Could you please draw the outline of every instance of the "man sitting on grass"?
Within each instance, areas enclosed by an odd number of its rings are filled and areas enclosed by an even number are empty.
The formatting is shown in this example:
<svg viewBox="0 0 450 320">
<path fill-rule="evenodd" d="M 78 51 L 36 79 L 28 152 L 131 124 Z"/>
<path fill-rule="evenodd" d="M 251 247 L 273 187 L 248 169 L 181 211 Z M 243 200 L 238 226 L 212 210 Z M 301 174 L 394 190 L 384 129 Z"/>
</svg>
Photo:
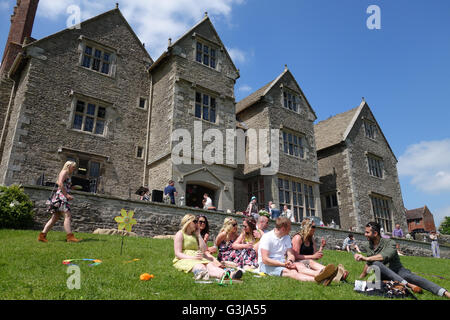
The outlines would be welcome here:
<svg viewBox="0 0 450 320">
<path fill-rule="evenodd" d="M 338 270 L 335 266 L 331 264 L 326 266 L 320 271 L 311 270 L 302 264 L 294 264 L 295 260 L 295 254 L 292 248 L 289 234 L 291 230 L 291 222 L 289 218 L 285 217 L 278 217 L 276 221 L 275 229 L 264 234 L 259 242 L 258 255 L 258 263 L 261 271 L 269 275 L 288 277 L 301 281 L 314 281 L 328 285 L 336 275 Z"/>
<path fill-rule="evenodd" d="M 366 248 L 368 257 L 366 257 L 360 254 L 355 254 L 354 257 L 356 261 L 363 261 L 367 262 L 361 275 L 360 278 L 364 278 L 367 274 L 367 270 L 370 265 L 376 265 L 380 270 L 382 280 L 392 280 L 400 282 L 410 288 L 416 293 L 422 293 L 422 288 L 440 296 L 444 296 L 450 299 L 450 294 L 447 290 L 428 280 L 414 274 L 409 270 L 404 268 L 401 263 L 396 248 L 396 244 L 394 240 L 381 237 L 380 229 L 381 229 L 379 224 L 375 222 L 369 222 L 366 226 L 365 231 L 365 235 L 369 242 Z"/>
</svg>

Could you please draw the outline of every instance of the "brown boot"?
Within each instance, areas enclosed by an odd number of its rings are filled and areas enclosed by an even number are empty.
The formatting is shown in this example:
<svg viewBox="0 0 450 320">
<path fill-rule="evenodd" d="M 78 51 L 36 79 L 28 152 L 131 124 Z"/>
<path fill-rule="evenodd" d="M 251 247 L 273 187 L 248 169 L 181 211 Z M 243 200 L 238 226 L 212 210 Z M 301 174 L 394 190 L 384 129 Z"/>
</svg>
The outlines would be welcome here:
<svg viewBox="0 0 450 320">
<path fill-rule="evenodd" d="M 419 293 L 419 294 L 423 293 L 422 288 L 416 285 L 409 283 L 406 285 L 415 293 Z"/>
<path fill-rule="evenodd" d="M 41 232 L 39 235 L 37 240 L 41 242 L 43 242 L 47 243 L 48 241 L 46 238 L 46 233 Z"/>
<path fill-rule="evenodd" d="M 80 240 L 75 238 L 74 234 L 73 233 L 69 233 L 68 235 L 67 233 L 67 240 L 65 241 L 70 242 L 79 242 Z"/>
</svg>

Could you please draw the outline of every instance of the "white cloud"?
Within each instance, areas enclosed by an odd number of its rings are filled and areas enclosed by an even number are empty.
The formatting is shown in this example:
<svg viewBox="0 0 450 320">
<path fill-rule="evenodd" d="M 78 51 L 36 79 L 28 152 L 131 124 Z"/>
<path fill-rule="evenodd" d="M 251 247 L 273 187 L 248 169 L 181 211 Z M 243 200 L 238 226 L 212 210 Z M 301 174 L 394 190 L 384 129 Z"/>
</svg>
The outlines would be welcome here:
<svg viewBox="0 0 450 320">
<path fill-rule="evenodd" d="M 229 53 L 231 58 L 234 62 L 235 64 L 238 63 L 245 63 L 247 59 L 247 55 L 242 50 L 235 48 L 227 48 L 228 53 Z"/>
<path fill-rule="evenodd" d="M 243 85 L 239 87 L 238 90 L 238 91 L 243 93 L 247 93 L 252 91 L 252 87 L 251 87 L 247 85 Z"/>
<path fill-rule="evenodd" d="M 170 37 L 174 41 L 177 39 L 203 18 L 205 11 L 213 20 L 213 17 L 230 19 L 233 6 L 242 4 L 244 0 L 171 0 L 167 1 L 155 0 L 122 0 L 120 3 L 120 9 L 137 34 L 141 41 L 145 43 L 155 61 L 159 56 L 167 47 L 167 42 Z M 117 0 L 100 1 L 84 0 L 41 0 L 39 6 L 38 15 L 53 20 L 59 19 L 62 16 L 69 17 L 66 11 L 70 5 L 78 5 L 81 9 L 82 21 L 106 11 L 113 9 Z"/>
<path fill-rule="evenodd" d="M 411 177 L 411 183 L 419 189 L 428 193 L 432 193 L 436 194 L 450 191 L 450 138 L 438 141 L 425 141 L 409 146 L 403 155 L 399 157 L 398 169 L 400 175 Z"/>
</svg>

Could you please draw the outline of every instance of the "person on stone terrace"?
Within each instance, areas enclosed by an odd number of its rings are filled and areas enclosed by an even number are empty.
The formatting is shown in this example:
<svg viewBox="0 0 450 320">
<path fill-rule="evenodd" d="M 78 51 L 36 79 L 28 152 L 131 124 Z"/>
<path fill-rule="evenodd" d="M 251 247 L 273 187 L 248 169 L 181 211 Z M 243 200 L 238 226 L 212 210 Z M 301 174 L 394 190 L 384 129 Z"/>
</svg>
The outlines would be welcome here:
<svg viewBox="0 0 450 320">
<path fill-rule="evenodd" d="M 207 280 L 211 277 L 218 278 L 222 278 L 226 271 L 220 267 L 220 263 L 216 260 L 205 254 L 207 250 L 207 246 L 200 233 L 200 229 L 198 225 L 198 220 L 195 215 L 188 214 L 183 217 L 181 223 L 181 230 L 176 233 L 174 240 L 174 251 L 175 257 L 173 260 L 173 266 L 178 270 L 186 273 L 193 272 L 195 280 Z M 237 270 L 231 274 L 231 279 L 238 279 L 242 277 L 242 270 Z"/>
</svg>

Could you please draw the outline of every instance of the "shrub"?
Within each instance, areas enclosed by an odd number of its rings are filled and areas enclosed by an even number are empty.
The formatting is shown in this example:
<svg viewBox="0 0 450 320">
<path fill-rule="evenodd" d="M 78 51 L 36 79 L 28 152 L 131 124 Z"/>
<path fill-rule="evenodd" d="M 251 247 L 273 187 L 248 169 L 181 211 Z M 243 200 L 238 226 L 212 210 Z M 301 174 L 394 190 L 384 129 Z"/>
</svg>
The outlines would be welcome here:
<svg viewBox="0 0 450 320">
<path fill-rule="evenodd" d="M 21 186 L 13 185 L 8 187 L 4 186 L 0 186 L 0 228 L 21 229 L 25 229 L 31 227 L 33 224 L 33 204 Z"/>
</svg>

